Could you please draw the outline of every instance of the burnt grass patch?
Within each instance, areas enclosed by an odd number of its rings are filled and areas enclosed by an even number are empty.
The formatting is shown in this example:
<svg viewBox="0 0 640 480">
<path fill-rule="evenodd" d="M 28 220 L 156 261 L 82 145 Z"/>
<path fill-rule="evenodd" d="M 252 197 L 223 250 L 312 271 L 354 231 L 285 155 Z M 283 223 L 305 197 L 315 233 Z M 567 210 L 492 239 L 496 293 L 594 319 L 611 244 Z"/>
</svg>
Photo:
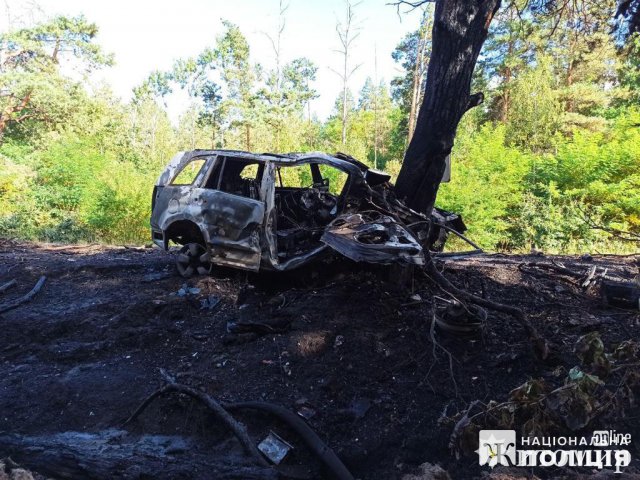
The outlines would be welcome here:
<svg viewBox="0 0 640 480">
<path fill-rule="evenodd" d="M 365 266 L 333 258 L 287 274 L 253 274 L 223 269 L 186 281 L 175 273 L 171 255 L 152 249 L 62 246 L 0 242 L 0 285 L 15 278 L 18 285 L 0 295 L 0 303 L 27 293 L 42 274 L 48 282 L 33 300 L 0 316 L 0 433 L 39 435 L 72 431 L 96 432 L 119 427 L 140 402 L 163 383 L 157 369 L 164 368 L 183 382 L 226 402 L 257 400 L 275 403 L 305 416 L 307 423 L 339 456 L 357 479 L 399 479 L 426 462 L 440 465 L 454 478 L 482 477 L 472 437 L 479 427 L 526 428 L 558 434 L 577 434 L 598 429 L 618 429 L 640 439 L 637 404 L 639 351 L 633 349 L 640 327 L 639 311 L 608 306 L 594 291 L 584 291 L 568 277 L 521 268 L 529 262 L 555 261 L 577 270 L 599 265 L 628 278 L 637 273 L 633 258 L 597 256 L 586 261 L 576 257 L 481 256 L 440 262 L 439 267 L 456 286 L 484 297 L 521 308 L 552 347 L 552 355 L 545 361 L 536 359 L 524 331 L 508 314 L 490 311 L 479 336 L 456 335 L 431 326 L 434 308 L 447 294 L 418 271 L 402 286 L 386 268 Z M 157 400 L 129 429 L 132 433 L 178 435 L 197 440 L 193 449 L 209 449 L 216 455 L 242 455 L 232 436 L 204 408 L 178 395 Z M 295 446 L 284 463 L 305 471 L 308 478 L 323 478 L 323 468 L 287 426 L 261 413 L 238 413 L 256 444 L 272 430 Z M 564 413 L 551 409 L 550 394 L 566 383 L 569 372 L 574 366 L 603 382 L 585 393 L 591 410 L 581 417 L 574 410 L 586 407 L 570 397 Z M 539 478 L 589 474 L 590 469 L 535 469 Z M 599 358 L 576 347 L 597 337 L 604 347 Z M 638 443 L 631 444 L 632 463 L 627 472 L 640 472 Z M 539 397 L 519 395 L 518 386 L 543 386 Z M 470 430 L 453 432 L 464 413 L 474 417 Z M 572 413 L 580 420 L 588 422 L 572 431 L 565 420 Z M 603 371 L 601 356 L 609 361 L 608 373 Z M 507 403 L 508 411 L 494 406 Z"/>
</svg>

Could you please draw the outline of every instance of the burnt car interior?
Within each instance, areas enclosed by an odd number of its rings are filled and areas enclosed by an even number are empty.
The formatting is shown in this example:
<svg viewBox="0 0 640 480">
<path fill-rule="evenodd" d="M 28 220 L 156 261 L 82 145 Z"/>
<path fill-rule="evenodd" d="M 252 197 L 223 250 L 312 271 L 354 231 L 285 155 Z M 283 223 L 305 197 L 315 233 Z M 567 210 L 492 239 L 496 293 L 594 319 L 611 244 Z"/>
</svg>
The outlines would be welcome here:
<svg viewBox="0 0 640 480">
<path fill-rule="evenodd" d="M 276 167 L 275 204 L 276 218 L 274 227 L 277 240 L 278 255 L 282 260 L 300 255 L 318 246 L 325 227 L 340 214 L 343 208 L 344 200 L 344 191 L 348 181 L 348 174 L 331 166 L 312 162 L 296 165 L 280 165 Z M 250 159 L 227 156 L 219 156 L 215 161 L 204 183 L 203 187 L 257 200 L 260 200 L 260 187 L 264 170 L 264 163 Z"/>
<path fill-rule="evenodd" d="M 316 163 L 308 163 L 290 166 L 277 166 L 276 171 L 275 206 L 276 210 L 276 231 L 278 251 L 278 255 L 282 260 L 305 253 L 311 249 L 317 247 L 325 227 L 340 214 L 343 208 L 346 179 L 337 177 L 339 172 L 344 177 L 349 177 L 346 173 L 330 167 Z M 341 180 L 342 185 L 333 185 L 327 167 L 335 172 L 333 176 Z"/>
<path fill-rule="evenodd" d="M 216 160 L 204 184 L 204 188 L 215 189 L 224 192 L 257 200 L 259 200 L 260 185 L 264 169 L 264 163 L 249 159 L 219 156 Z"/>
</svg>

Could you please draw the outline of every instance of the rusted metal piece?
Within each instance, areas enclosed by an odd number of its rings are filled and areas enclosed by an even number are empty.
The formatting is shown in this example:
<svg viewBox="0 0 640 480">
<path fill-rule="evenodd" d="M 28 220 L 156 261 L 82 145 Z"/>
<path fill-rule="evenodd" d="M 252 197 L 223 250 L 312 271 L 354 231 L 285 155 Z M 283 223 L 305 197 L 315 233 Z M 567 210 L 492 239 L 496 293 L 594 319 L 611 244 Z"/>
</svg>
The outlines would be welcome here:
<svg viewBox="0 0 640 480">
<path fill-rule="evenodd" d="M 387 264 L 393 263 L 424 264 L 423 248 L 441 249 L 448 233 L 442 226 L 462 232 L 466 229 L 459 216 L 436 209 L 431 219 L 410 209 L 395 197 L 388 174 L 373 169 L 347 155 L 339 153 L 333 156 L 318 152 L 303 154 L 263 154 L 226 150 L 196 150 L 177 153 L 157 180 L 153 195 L 151 223 L 153 240 L 160 247 L 168 249 L 170 241 L 183 245 L 194 243 L 204 246 L 207 263 L 249 270 L 291 270 L 309 262 L 332 249 L 353 260 Z M 294 187 L 283 185 L 282 178 L 292 166 L 307 168 L 310 185 Z M 330 166 L 346 179 L 340 192 L 330 190 L 329 179 L 321 173 Z M 181 257 L 184 270 L 196 270 L 184 267 L 187 259 Z"/>
</svg>

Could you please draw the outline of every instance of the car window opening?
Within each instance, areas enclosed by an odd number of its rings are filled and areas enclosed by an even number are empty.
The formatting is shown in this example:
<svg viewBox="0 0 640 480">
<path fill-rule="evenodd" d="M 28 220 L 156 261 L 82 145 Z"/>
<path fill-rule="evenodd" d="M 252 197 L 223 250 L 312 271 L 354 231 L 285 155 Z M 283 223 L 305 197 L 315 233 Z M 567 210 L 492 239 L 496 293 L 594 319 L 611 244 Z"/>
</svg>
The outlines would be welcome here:
<svg viewBox="0 0 640 480">
<path fill-rule="evenodd" d="M 205 163 L 206 159 L 204 158 L 194 158 L 187 163 L 174 178 L 171 182 L 171 186 L 188 186 L 193 184 L 198 176 L 198 175 Z"/>
<path fill-rule="evenodd" d="M 218 157 L 206 182 L 204 188 L 216 189 L 220 191 L 257 200 L 260 200 L 260 185 L 264 169 L 264 164 L 254 160 L 229 157 Z"/>
</svg>

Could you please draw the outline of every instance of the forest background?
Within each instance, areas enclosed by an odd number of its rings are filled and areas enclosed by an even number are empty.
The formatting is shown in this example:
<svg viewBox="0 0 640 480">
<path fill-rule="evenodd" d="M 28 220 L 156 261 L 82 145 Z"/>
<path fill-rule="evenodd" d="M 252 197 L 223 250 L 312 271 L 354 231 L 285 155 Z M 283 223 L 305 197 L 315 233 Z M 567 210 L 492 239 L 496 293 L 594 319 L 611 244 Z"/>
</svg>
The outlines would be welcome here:
<svg viewBox="0 0 640 480">
<path fill-rule="evenodd" d="M 311 114 L 310 103 L 318 95 L 314 85 L 318 68 L 311 57 L 285 61 L 280 54 L 280 40 L 286 25 L 287 6 L 280 3 L 280 28 L 270 36 L 275 60 L 264 66 L 252 56 L 249 41 L 238 26 L 222 19 L 223 32 L 195 56 L 175 59 L 171 69 L 150 72 L 126 102 L 116 96 L 107 84 L 96 86 L 87 80 L 93 71 L 110 68 L 115 59 L 96 42 L 99 25 L 82 16 L 63 16 L 16 24 L 0 34 L 0 237 L 71 243 L 84 242 L 148 244 L 151 192 L 158 174 L 177 151 L 198 148 L 220 148 L 267 152 L 342 151 L 397 177 L 422 99 L 430 53 L 433 4 L 425 5 L 417 29 L 399 40 L 392 57 L 402 73 L 386 82 L 373 72 L 358 90 L 349 89 L 351 72 L 359 65 L 349 48 L 358 38 L 359 5 L 347 3 L 336 27 L 336 83 L 341 89 L 332 114 L 324 121 Z M 545 251 L 553 253 L 623 253 L 636 251 L 640 234 L 640 36 L 622 42 L 611 27 L 616 7 L 616 0 L 581 0 L 581 8 L 560 19 L 523 14 L 517 0 L 502 8 L 493 23 L 475 72 L 473 91 L 484 91 L 485 103 L 464 116 L 451 157 L 452 180 L 440 188 L 437 206 L 462 214 L 470 237 L 489 251 Z M 168 113 L 167 100 L 176 94 L 187 95 L 186 107 L 176 119 Z"/>
</svg>

